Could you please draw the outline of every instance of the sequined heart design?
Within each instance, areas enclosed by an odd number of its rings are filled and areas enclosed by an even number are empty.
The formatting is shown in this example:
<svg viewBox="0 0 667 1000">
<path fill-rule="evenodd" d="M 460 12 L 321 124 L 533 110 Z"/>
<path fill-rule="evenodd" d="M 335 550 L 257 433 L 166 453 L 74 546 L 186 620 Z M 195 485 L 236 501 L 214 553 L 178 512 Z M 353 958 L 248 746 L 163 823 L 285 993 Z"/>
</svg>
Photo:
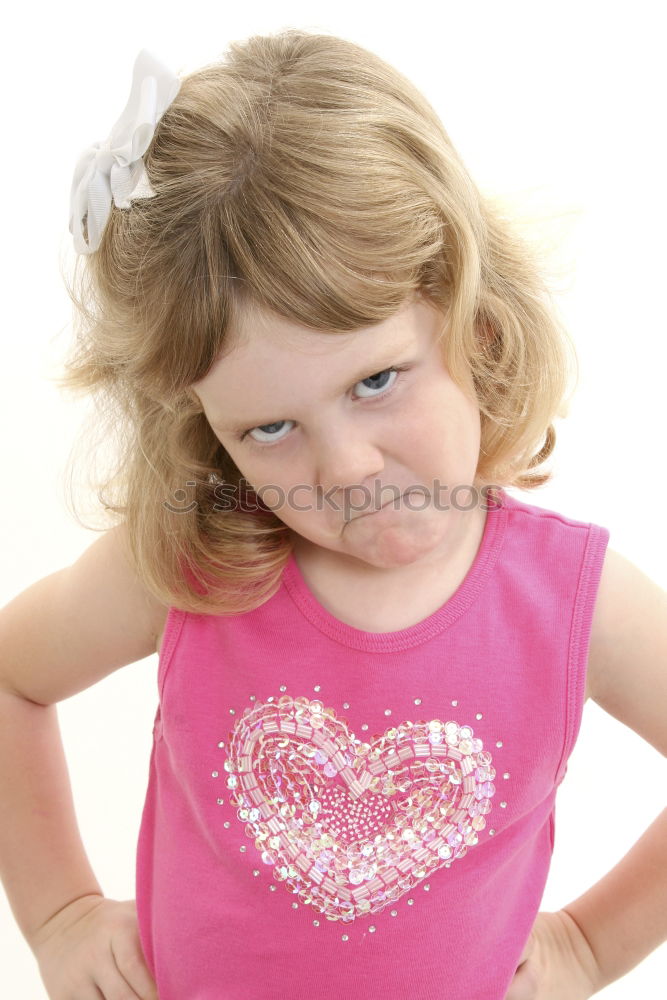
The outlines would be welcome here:
<svg viewBox="0 0 667 1000">
<path fill-rule="evenodd" d="M 274 878 L 330 919 L 347 921 L 382 910 L 437 869 L 464 857 L 484 827 L 494 793 L 492 757 L 470 727 L 453 721 L 406 721 L 367 742 L 358 739 L 333 709 L 316 700 L 283 696 L 276 702 L 259 703 L 243 712 L 230 736 L 229 751 L 223 765 L 231 800 L 247 836 L 252 839 L 265 864 L 274 866 Z"/>
</svg>

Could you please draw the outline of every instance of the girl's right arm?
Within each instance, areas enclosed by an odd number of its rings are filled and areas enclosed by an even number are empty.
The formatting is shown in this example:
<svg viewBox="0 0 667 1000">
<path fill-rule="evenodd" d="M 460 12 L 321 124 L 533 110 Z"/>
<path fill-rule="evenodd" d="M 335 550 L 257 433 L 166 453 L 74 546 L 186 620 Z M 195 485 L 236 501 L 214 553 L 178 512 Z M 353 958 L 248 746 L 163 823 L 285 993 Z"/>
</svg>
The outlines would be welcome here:
<svg viewBox="0 0 667 1000">
<path fill-rule="evenodd" d="M 33 952 L 54 929 L 71 934 L 71 917 L 77 921 L 94 906 L 101 913 L 126 904 L 105 900 L 80 838 L 56 712 L 55 703 L 80 692 L 117 669 L 152 654 L 167 610 L 147 592 L 135 575 L 125 554 L 125 528 L 120 524 L 92 543 L 75 563 L 37 581 L 0 609 L 0 790 L 4 819 L 0 827 L 0 876 L 18 926 Z M 128 997 L 145 995 L 128 991 Z M 92 921 L 83 919 L 82 930 Z"/>
</svg>

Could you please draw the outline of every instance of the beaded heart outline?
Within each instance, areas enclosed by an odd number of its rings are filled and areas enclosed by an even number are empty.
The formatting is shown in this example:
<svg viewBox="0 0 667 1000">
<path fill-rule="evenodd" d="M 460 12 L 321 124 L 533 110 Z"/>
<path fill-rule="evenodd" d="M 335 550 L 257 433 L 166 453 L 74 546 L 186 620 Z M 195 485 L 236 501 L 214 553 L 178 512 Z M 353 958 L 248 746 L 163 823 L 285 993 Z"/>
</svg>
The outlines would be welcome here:
<svg viewBox="0 0 667 1000">
<path fill-rule="evenodd" d="M 264 864 L 273 866 L 273 879 L 330 920 L 347 922 L 381 911 L 435 871 L 463 858 L 485 827 L 495 791 L 492 756 L 470 727 L 451 720 L 405 721 L 366 742 L 352 734 L 345 718 L 319 700 L 286 696 L 245 709 L 229 735 L 229 749 L 223 765 L 231 803 Z"/>
</svg>

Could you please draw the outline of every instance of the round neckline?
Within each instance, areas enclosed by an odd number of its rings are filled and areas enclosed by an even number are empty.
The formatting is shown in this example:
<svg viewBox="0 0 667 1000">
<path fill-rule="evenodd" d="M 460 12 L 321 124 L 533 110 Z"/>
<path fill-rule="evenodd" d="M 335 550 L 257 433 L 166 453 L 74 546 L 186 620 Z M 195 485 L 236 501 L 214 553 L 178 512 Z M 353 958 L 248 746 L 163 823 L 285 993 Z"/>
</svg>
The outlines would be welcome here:
<svg viewBox="0 0 667 1000">
<path fill-rule="evenodd" d="M 421 621 L 401 630 L 377 633 L 361 630 L 335 617 L 319 602 L 306 583 L 292 551 L 284 568 L 282 581 L 289 595 L 301 613 L 319 630 L 344 646 L 367 651 L 398 651 L 420 644 L 453 625 L 474 601 L 485 583 L 495 563 L 503 538 L 507 517 L 507 506 L 511 499 L 502 487 L 495 488 L 494 495 L 498 497 L 498 502 L 490 503 L 479 548 L 468 572 L 457 589 L 438 609 Z"/>
</svg>

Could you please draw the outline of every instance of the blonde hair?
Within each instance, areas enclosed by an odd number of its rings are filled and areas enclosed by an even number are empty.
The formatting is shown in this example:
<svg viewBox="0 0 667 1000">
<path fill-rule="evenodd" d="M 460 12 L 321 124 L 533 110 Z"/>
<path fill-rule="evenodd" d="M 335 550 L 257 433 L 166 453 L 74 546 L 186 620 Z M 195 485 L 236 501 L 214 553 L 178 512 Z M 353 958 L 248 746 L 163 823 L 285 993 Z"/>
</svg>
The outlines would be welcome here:
<svg viewBox="0 0 667 1000">
<path fill-rule="evenodd" d="M 125 525 L 137 572 L 160 601 L 199 613 L 230 614 L 252 610 L 274 594 L 293 544 L 290 529 L 269 509 L 220 511 L 218 483 L 240 484 L 241 474 L 212 431 L 191 385 L 203 377 L 228 341 L 236 319 L 256 305 L 319 331 L 346 332 L 386 320 L 415 292 L 425 295 L 449 318 L 441 349 L 452 378 L 460 385 L 472 374 L 481 416 L 481 449 L 475 482 L 534 489 L 550 480 L 551 472 L 538 469 L 555 448 L 554 416 L 561 416 L 568 375 L 567 334 L 556 316 L 536 255 L 501 212 L 477 190 L 431 105 L 404 76 L 370 51 L 342 38 L 291 29 L 230 44 L 226 58 L 183 77 L 178 95 L 159 122 L 143 161 L 156 197 L 134 201 L 129 209 L 112 208 L 98 252 L 78 259 L 73 289 L 76 338 L 57 381 L 71 390 L 93 394 L 100 440 L 114 445 L 113 466 L 97 484 L 97 499 Z"/>
</svg>

